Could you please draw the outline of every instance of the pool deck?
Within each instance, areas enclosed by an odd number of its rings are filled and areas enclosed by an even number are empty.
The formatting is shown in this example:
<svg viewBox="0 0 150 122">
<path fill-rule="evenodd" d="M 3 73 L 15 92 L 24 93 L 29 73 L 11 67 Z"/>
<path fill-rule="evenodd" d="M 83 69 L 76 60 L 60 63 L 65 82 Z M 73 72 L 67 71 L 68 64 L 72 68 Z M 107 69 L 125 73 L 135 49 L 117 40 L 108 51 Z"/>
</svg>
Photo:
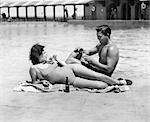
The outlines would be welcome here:
<svg viewBox="0 0 150 122">
<path fill-rule="evenodd" d="M 68 20 L 69 25 L 70 24 L 79 25 L 83 25 L 89 27 L 95 27 L 99 25 L 108 25 L 113 29 L 128 29 L 135 28 L 148 27 L 149 29 L 150 25 L 150 20 Z"/>
<path fill-rule="evenodd" d="M 27 21 L 23 20 L 14 20 L 10 21 L 12 23 L 21 22 L 31 22 L 29 23 L 36 22 L 60 22 L 76 25 L 84 25 L 86 27 L 94 27 L 94 28 L 99 25 L 108 25 L 112 28 L 110 29 L 125 29 L 140 28 L 150 28 L 150 20 L 75 20 L 59 21 L 52 21 L 54 20 L 45 21 L 42 19 L 37 21 L 33 19 L 32 21 L 30 20 Z M 0 23 L 4 23 L 10 22 L 8 21 L 7 20 L 5 21 L 0 20 Z"/>
<path fill-rule="evenodd" d="M 40 93 L 14 92 L 12 91 L 14 84 L 8 86 L 4 88 L 5 84 L 1 84 L 0 89 L 1 87 L 0 93 L 1 91 L 0 98 L 0 122 L 149 122 L 150 120 L 150 91 L 149 86 L 139 87 L 141 88 L 135 88 L 135 85 L 131 86 L 131 90 L 127 92 L 121 93 L 90 93 L 86 91 L 71 91 L 70 93 L 60 92 L 59 91 L 50 93 Z"/>
<path fill-rule="evenodd" d="M 123 77 L 127 77 L 133 80 L 133 85 L 131 86 L 129 91 L 121 93 L 90 93 L 86 91 L 72 91 L 69 93 L 62 92 L 42 93 L 13 92 L 13 88 L 20 82 L 15 80 L 26 79 L 28 75 L 26 75 L 28 72 L 28 65 L 26 65 L 26 60 L 23 56 L 19 58 L 18 63 L 15 58 L 13 58 L 14 54 L 12 51 L 12 55 L 8 55 L 7 48 L 6 52 L 0 51 L 5 54 L 2 60 L 1 68 L 0 83 L 0 122 L 150 122 L 150 78 L 147 72 L 148 77 L 142 74 L 143 70 L 137 69 L 136 67 L 128 73 Z M 107 21 L 103 21 L 103 23 L 97 22 L 97 24 L 92 23 L 92 21 L 89 21 L 94 28 L 98 24 L 107 24 Z M 144 66 L 150 66 L 148 65 L 142 65 L 141 62 L 143 60 L 139 60 L 139 65 Z M 116 74 L 115 78 L 116 77 L 123 75 L 121 71 L 120 74 Z M 24 50 L 18 53 L 19 57 Z M 16 71 L 17 66 L 21 67 Z M 25 64 L 22 68 L 21 65 L 23 64 Z M 12 58 L 10 62 L 10 57 Z M 10 42 L 5 43 L 9 44 Z M 149 60 L 144 61 L 148 62 Z M 13 49 L 13 47 L 9 49 Z M 136 63 L 134 59 L 134 63 Z M 146 24 L 143 25 L 146 26 Z"/>
</svg>

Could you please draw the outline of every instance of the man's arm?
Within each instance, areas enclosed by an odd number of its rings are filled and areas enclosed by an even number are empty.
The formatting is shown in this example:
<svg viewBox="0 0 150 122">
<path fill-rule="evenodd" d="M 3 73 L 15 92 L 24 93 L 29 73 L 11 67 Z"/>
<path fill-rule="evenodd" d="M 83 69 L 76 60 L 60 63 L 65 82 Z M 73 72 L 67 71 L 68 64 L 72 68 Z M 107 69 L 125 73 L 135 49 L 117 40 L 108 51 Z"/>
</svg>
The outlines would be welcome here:
<svg viewBox="0 0 150 122">
<path fill-rule="evenodd" d="M 90 56 L 96 54 L 98 51 L 98 49 L 96 45 L 95 47 L 89 50 L 83 50 L 83 51 L 85 54 Z"/>
<path fill-rule="evenodd" d="M 85 57 L 85 60 L 89 62 L 89 64 L 93 65 L 99 72 L 103 72 L 109 75 L 111 75 L 113 72 L 118 62 L 119 58 L 119 56 L 118 49 L 113 48 L 115 47 L 111 47 L 108 49 L 107 58 L 107 64 L 106 65 L 94 60 L 93 58 L 89 57 Z"/>
</svg>

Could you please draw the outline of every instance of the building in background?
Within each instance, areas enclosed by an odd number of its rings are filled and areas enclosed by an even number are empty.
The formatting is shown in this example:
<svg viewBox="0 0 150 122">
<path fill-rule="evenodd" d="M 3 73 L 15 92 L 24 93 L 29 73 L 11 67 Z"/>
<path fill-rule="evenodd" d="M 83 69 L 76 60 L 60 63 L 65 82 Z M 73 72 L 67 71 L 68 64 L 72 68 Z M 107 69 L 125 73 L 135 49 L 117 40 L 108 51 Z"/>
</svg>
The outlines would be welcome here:
<svg viewBox="0 0 150 122">
<path fill-rule="evenodd" d="M 138 20 L 142 19 L 146 20 L 150 20 L 150 0 L 94 0 L 93 2 L 85 4 L 85 19 L 89 19 L 108 20 Z"/>
<path fill-rule="evenodd" d="M 15 1 L 0 1 L 0 5 L 1 15 L 6 15 L 6 19 L 11 17 L 18 20 L 25 20 L 41 21 L 39 20 L 45 21 L 56 20 L 67 21 L 68 19 L 72 19 L 77 20 L 75 19 L 92 20 L 150 20 L 150 0 L 39 0 L 29 1 L 21 0 L 17 2 Z M 7 12 L 3 13 L 2 10 L 3 8 L 7 9 Z M 16 11 L 14 16 L 11 15 L 12 11 Z M 22 13 L 24 13 L 24 16 L 22 16 Z M 22 12 L 19 10 L 23 10 Z"/>
</svg>

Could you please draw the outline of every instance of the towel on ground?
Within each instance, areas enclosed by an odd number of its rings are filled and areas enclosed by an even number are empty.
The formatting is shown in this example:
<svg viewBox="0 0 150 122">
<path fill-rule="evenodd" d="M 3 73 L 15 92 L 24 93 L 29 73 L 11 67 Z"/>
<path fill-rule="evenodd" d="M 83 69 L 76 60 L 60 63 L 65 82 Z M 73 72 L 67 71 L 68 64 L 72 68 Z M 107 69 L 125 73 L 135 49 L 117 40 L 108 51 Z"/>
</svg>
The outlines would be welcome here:
<svg viewBox="0 0 150 122">
<path fill-rule="evenodd" d="M 24 82 L 22 82 L 18 84 L 13 90 L 13 91 L 22 92 L 33 92 L 37 93 L 44 92 L 52 92 L 61 91 L 65 91 L 65 85 L 63 84 L 51 85 L 50 83 L 48 87 L 46 87 L 41 84 L 35 84 Z M 98 89 L 100 90 L 96 89 L 80 88 L 75 88 L 77 87 L 70 86 L 70 91 L 87 91 L 91 93 L 101 93 L 114 92 L 116 93 L 128 91 L 129 90 L 129 86 L 125 85 L 120 86 L 116 85 L 114 86 L 108 86 L 107 88 L 103 89 Z"/>
<path fill-rule="evenodd" d="M 28 83 L 25 81 L 26 82 L 22 82 L 17 85 L 13 90 L 13 91 L 24 92 L 38 92 L 36 93 L 41 92 L 50 92 L 54 91 L 53 86 L 51 84 L 47 87 L 45 87 L 41 84 L 36 84 Z"/>
<path fill-rule="evenodd" d="M 129 86 L 125 85 L 120 86 L 116 85 L 112 85 L 114 86 L 109 86 L 104 89 L 90 89 L 84 88 L 82 89 L 76 88 L 76 90 L 83 91 L 87 91 L 91 93 L 101 93 L 114 92 L 116 93 L 128 91 L 130 90 Z"/>
</svg>

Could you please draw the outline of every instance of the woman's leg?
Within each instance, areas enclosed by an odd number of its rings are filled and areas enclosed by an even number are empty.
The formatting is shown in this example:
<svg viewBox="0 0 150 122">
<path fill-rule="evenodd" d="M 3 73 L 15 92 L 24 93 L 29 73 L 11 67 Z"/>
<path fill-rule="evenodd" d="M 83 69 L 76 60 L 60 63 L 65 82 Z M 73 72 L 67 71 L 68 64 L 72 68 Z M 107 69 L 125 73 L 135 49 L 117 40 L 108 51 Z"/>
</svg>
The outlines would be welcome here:
<svg viewBox="0 0 150 122">
<path fill-rule="evenodd" d="M 83 79 L 85 78 L 76 77 L 75 81 L 73 82 L 73 86 L 76 87 L 80 88 L 84 88 L 97 89 L 103 89 L 107 87 L 108 87 L 107 83 L 102 82 L 100 81 L 96 81 L 96 79 L 93 83 L 93 80 Z"/>
<path fill-rule="evenodd" d="M 68 64 L 68 65 L 73 71 L 76 76 L 92 80 L 96 80 L 104 82 L 111 85 L 122 84 L 126 84 L 124 83 L 123 83 L 118 80 L 112 78 L 108 76 L 101 73 L 98 73 L 94 71 L 87 68 L 86 67 L 79 64 Z"/>
</svg>

